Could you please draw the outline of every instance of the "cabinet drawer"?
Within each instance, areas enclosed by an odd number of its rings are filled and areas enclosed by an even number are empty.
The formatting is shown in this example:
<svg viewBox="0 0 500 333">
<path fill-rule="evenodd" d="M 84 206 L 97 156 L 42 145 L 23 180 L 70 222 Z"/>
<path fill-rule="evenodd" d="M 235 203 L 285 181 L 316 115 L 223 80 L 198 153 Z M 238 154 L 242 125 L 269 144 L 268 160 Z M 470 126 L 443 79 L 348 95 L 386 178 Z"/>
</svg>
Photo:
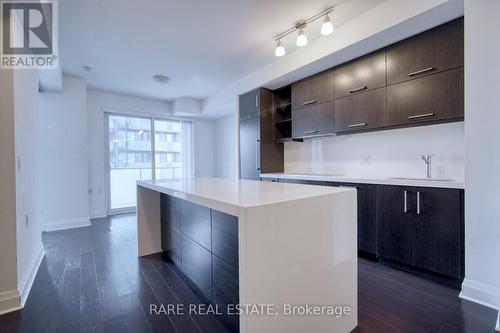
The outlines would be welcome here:
<svg viewBox="0 0 500 333">
<path fill-rule="evenodd" d="M 211 253 L 207 250 L 189 238 L 183 235 L 182 238 L 182 263 L 181 270 L 202 293 L 208 300 L 212 300 L 212 275 L 211 270 L 212 264 L 211 259 Z"/>
<path fill-rule="evenodd" d="M 239 277 L 238 270 L 228 264 L 214 255 L 212 257 L 213 269 L 212 267 L 213 275 L 212 277 L 213 281 L 213 303 L 217 304 L 223 313 L 222 317 L 223 321 L 227 323 L 233 331 L 237 332 L 239 328 L 239 315 L 229 315 L 226 310 L 229 304 L 239 304 Z"/>
<path fill-rule="evenodd" d="M 181 235 L 179 231 L 171 227 L 169 223 L 162 221 L 161 232 L 161 237 L 162 249 L 170 259 L 174 262 L 176 266 L 181 267 Z"/>
<path fill-rule="evenodd" d="M 384 87 L 386 84 L 386 72 L 385 51 L 379 51 L 377 52 L 366 56 L 336 68 L 335 73 L 335 98 L 339 98 L 378 88 Z"/>
<path fill-rule="evenodd" d="M 345 133 L 377 128 L 383 127 L 387 125 L 386 113 L 387 109 L 386 104 L 386 87 L 374 90 L 352 96 L 350 96 L 335 100 L 335 129 L 337 133 Z"/>
<path fill-rule="evenodd" d="M 213 210 L 212 211 L 212 253 L 218 256 L 234 267 L 238 269 L 238 218 L 234 216 Z"/>
<path fill-rule="evenodd" d="M 329 70 L 329 71 L 321 73 L 292 84 L 292 109 L 297 110 L 315 104 L 319 104 L 324 102 L 334 100 L 334 70 Z"/>
<path fill-rule="evenodd" d="M 392 84 L 412 79 L 418 77 L 439 72 L 458 67 L 463 66 L 464 62 L 464 51 L 463 18 L 461 18 L 410 38 L 393 45 L 387 48 L 387 83 Z"/>
<path fill-rule="evenodd" d="M 387 89 L 387 108 L 389 125 L 400 125 L 425 122 L 440 121 L 457 118 L 459 119 L 463 118 L 464 112 L 464 77 L 463 68 L 460 68 L 390 86 Z"/>
<path fill-rule="evenodd" d="M 171 227 L 180 232 L 180 199 L 165 194 L 161 194 L 161 217 L 162 221 L 169 223 Z"/>
<path fill-rule="evenodd" d="M 292 110 L 292 136 L 295 138 L 301 138 L 313 136 L 333 134 L 334 132 L 334 102 L 326 102 L 328 103 L 317 104 L 298 110 Z"/>
<path fill-rule="evenodd" d="M 182 234 L 187 236 L 209 250 L 211 249 L 211 216 L 210 209 L 184 200 L 181 203 L 181 226 Z"/>
</svg>

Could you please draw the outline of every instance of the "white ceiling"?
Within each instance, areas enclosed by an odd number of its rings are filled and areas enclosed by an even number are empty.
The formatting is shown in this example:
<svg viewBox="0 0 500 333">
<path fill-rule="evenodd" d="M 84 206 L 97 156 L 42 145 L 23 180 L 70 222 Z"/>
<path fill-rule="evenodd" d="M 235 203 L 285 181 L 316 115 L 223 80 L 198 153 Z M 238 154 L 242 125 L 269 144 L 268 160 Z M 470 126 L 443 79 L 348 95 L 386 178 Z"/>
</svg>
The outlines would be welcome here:
<svg viewBox="0 0 500 333">
<path fill-rule="evenodd" d="M 166 100 L 182 97 L 206 98 L 220 89 L 276 60 L 274 56 L 274 35 L 290 27 L 296 20 L 309 17 L 333 4 L 338 4 L 332 16 L 334 25 L 338 26 L 381 4 L 384 0 L 266 0 L 87 0 L 61 0 L 59 29 L 61 58 L 64 73 L 86 78 L 90 87 L 138 96 Z M 306 33 L 311 41 L 319 37 L 320 22 L 307 28 Z M 164 74 L 171 78 L 170 83 L 162 85 L 152 79 L 153 74 Z M 293 53 L 295 36 L 290 36 L 285 42 L 288 51 Z M 87 73 L 83 70 L 82 65 L 92 66 L 93 72 Z"/>
</svg>

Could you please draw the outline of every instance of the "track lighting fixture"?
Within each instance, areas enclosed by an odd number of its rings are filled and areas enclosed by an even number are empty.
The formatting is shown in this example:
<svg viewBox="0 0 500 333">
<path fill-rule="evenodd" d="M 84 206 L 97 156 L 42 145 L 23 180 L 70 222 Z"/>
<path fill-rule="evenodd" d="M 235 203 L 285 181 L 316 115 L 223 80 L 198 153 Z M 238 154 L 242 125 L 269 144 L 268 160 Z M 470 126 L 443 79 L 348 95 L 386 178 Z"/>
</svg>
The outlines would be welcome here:
<svg viewBox="0 0 500 333">
<path fill-rule="evenodd" d="M 297 31 L 298 31 L 296 42 L 296 47 L 303 47 L 308 44 L 308 40 L 306 35 L 304 31 L 307 25 L 323 17 L 323 23 L 321 27 L 321 35 L 328 35 L 332 33 L 334 29 L 333 25 L 329 16 L 329 15 L 333 10 L 333 6 L 305 20 L 300 20 L 296 22 L 294 26 L 283 32 L 275 36 L 276 45 L 275 54 L 276 57 L 283 57 L 286 53 L 285 49 L 282 43 L 281 39 Z"/>
</svg>

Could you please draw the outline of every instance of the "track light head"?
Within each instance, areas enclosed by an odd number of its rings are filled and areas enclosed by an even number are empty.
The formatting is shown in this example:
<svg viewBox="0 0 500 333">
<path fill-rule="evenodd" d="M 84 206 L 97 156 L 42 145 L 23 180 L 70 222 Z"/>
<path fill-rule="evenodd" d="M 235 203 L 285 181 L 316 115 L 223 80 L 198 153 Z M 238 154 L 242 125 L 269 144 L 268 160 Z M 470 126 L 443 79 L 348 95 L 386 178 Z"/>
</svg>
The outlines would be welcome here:
<svg viewBox="0 0 500 333">
<path fill-rule="evenodd" d="M 327 35 L 331 34 L 334 30 L 333 24 L 332 23 L 328 14 L 326 14 L 324 18 L 323 23 L 321 29 L 321 34 L 323 35 Z"/>
<path fill-rule="evenodd" d="M 286 51 L 283 45 L 282 44 L 281 40 L 278 40 L 277 43 L 275 51 L 275 56 L 277 57 L 281 57 L 285 55 L 286 53 Z"/>
<path fill-rule="evenodd" d="M 307 45 L 308 41 L 303 29 L 300 29 L 297 38 L 296 43 L 297 47 L 303 47 Z"/>
</svg>

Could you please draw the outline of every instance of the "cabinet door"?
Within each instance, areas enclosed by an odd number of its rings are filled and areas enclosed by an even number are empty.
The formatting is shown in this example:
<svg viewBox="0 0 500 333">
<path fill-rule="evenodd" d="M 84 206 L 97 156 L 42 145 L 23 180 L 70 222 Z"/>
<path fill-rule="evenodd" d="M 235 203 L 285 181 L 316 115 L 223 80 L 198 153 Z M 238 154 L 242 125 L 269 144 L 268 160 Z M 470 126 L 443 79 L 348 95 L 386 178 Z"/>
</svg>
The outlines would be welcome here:
<svg viewBox="0 0 500 333">
<path fill-rule="evenodd" d="M 339 98 L 378 88 L 384 87 L 386 84 L 386 73 L 385 50 L 384 50 L 366 56 L 340 66 L 335 69 L 335 98 Z"/>
<path fill-rule="evenodd" d="M 464 62 L 464 52 L 463 43 L 464 39 L 463 30 L 463 18 L 461 18 L 410 38 L 395 44 L 387 48 L 387 83 L 392 84 L 458 67 L 463 66 Z"/>
<path fill-rule="evenodd" d="M 429 76 L 393 85 L 387 88 L 387 109 L 389 125 L 403 125 L 417 123 L 446 121 L 447 120 L 458 120 L 463 119 L 464 111 L 464 77 L 463 68 L 460 68 Z"/>
<path fill-rule="evenodd" d="M 415 195 L 410 188 L 395 186 L 386 186 L 380 185 L 377 190 L 378 214 L 378 219 L 377 223 L 378 229 L 377 238 L 378 255 L 390 259 L 412 265 L 412 221 Z"/>
<path fill-rule="evenodd" d="M 360 184 L 356 184 L 358 204 L 358 249 L 364 251 L 377 254 L 377 210 L 376 203 L 377 187 L 376 185 Z"/>
<path fill-rule="evenodd" d="M 463 242 L 462 235 L 463 217 L 462 190 L 427 188 L 417 188 L 416 193 L 417 207 L 415 213 L 414 225 L 413 256 L 413 265 L 422 268 L 457 278 L 463 278 L 462 261 L 462 254 Z"/>
<path fill-rule="evenodd" d="M 244 119 L 250 116 L 254 116 L 259 114 L 260 106 L 260 89 L 257 89 L 242 95 L 239 98 L 239 108 L 240 118 Z"/>
<path fill-rule="evenodd" d="M 297 110 L 314 104 L 318 104 L 329 101 L 334 99 L 334 70 L 330 70 L 325 72 L 321 73 L 292 84 L 292 109 Z"/>
<path fill-rule="evenodd" d="M 212 255 L 208 250 L 184 235 L 182 235 L 182 263 L 181 270 L 202 293 L 208 300 L 212 300 Z"/>
<path fill-rule="evenodd" d="M 212 252 L 237 269 L 239 265 L 238 250 L 238 218 L 218 211 L 212 210 Z"/>
<path fill-rule="evenodd" d="M 386 104 L 386 87 L 335 100 L 335 129 L 336 133 L 345 133 L 365 130 L 383 127 L 387 125 L 386 113 L 387 109 Z"/>
<path fill-rule="evenodd" d="M 240 178 L 258 180 L 260 175 L 260 117 L 254 117 L 240 121 Z"/>
<path fill-rule="evenodd" d="M 183 200 L 181 203 L 181 226 L 182 234 L 187 236 L 202 246 L 211 251 L 211 212 L 209 208 Z"/>
<path fill-rule="evenodd" d="M 232 331 L 237 332 L 239 331 L 239 316 L 237 315 L 227 313 L 228 305 L 232 305 L 239 304 L 239 277 L 238 270 L 225 262 L 216 256 L 212 254 L 213 294 L 213 303 L 217 304 L 223 313 L 221 319 L 227 324 L 228 324 Z"/>
<path fill-rule="evenodd" d="M 334 101 L 325 103 L 317 104 L 301 109 L 292 111 L 292 136 L 295 138 L 301 138 L 313 136 L 326 135 L 334 133 Z"/>
</svg>

